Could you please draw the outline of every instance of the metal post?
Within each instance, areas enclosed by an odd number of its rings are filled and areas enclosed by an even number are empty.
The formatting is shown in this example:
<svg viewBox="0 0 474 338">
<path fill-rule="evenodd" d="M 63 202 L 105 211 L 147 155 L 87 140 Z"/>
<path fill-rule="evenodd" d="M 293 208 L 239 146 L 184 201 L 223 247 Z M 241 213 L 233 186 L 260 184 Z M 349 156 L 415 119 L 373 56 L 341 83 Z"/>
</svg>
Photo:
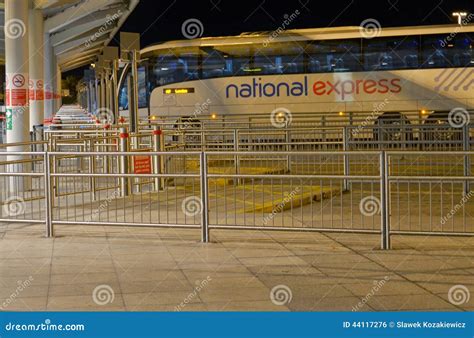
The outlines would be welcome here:
<svg viewBox="0 0 474 338">
<path fill-rule="evenodd" d="M 387 163 L 388 157 L 385 151 L 380 152 L 380 203 L 381 225 L 381 250 L 387 250 L 391 248 L 390 237 L 390 210 L 389 183 L 388 176 L 389 172 Z"/>
<path fill-rule="evenodd" d="M 469 125 L 467 122 L 463 127 L 463 150 L 467 152 L 470 150 L 470 142 Z M 469 178 L 471 174 L 470 170 L 471 166 L 470 155 L 466 154 L 465 156 L 464 154 L 464 176 Z M 467 195 L 470 193 L 470 185 L 469 180 L 465 180 L 463 184 L 464 188 L 464 194 Z"/>
<path fill-rule="evenodd" d="M 343 151 L 345 152 L 343 156 L 344 166 L 344 176 L 349 176 L 350 174 L 350 169 L 349 154 L 345 153 L 349 151 L 349 147 L 348 140 L 349 137 L 348 132 L 348 128 L 344 126 L 343 131 Z M 346 177 L 343 182 L 343 190 L 346 191 L 350 190 L 350 185 L 348 180 Z"/>
<path fill-rule="evenodd" d="M 53 205 L 52 200 L 53 199 L 52 192 L 52 183 L 50 169 L 51 164 L 50 157 L 49 153 L 45 152 L 44 157 L 44 176 L 45 184 L 44 182 L 45 188 L 45 211 L 46 237 L 50 238 L 54 236 L 54 231 L 52 221 L 52 209 Z"/>
<path fill-rule="evenodd" d="M 210 241 L 209 224 L 208 196 L 208 189 L 207 166 L 207 155 L 205 152 L 201 152 L 200 159 L 200 178 L 201 200 L 201 204 L 202 208 L 201 219 L 202 241 L 203 243 L 207 243 Z"/>
<path fill-rule="evenodd" d="M 154 126 L 153 133 L 153 152 L 159 152 L 163 151 L 162 138 L 161 139 L 162 131 L 159 126 Z M 163 174 L 162 159 L 162 155 L 153 155 L 153 174 Z M 163 188 L 163 177 L 155 177 L 154 182 L 155 190 L 157 191 Z"/>
<path fill-rule="evenodd" d="M 119 61 L 117 60 L 113 60 L 112 65 L 112 110 L 114 114 L 114 124 L 117 124 L 119 120 L 119 108 L 118 89 L 118 81 L 117 76 L 118 78 Z"/>
<path fill-rule="evenodd" d="M 323 129 L 322 130 L 322 135 L 323 147 L 322 145 L 323 150 L 327 150 L 326 139 L 326 117 L 324 114 L 321 118 L 321 125 Z"/>
<path fill-rule="evenodd" d="M 233 135 L 234 143 L 234 151 L 239 151 L 239 133 L 237 129 L 234 129 Z M 234 155 L 234 165 L 235 173 L 236 175 L 240 173 L 240 160 L 239 155 Z M 236 178 L 235 180 L 234 178 L 234 185 L 236 185 L 240 184 L 240 179 Z"/>
<path fill-rule="evenodd" d="M 92 194 L 92 200 L 95 201 L 96 199 L 96 179 L 93 175 L 90 178 L 90 187 Z M 89 172 L 91 175 L 95 174 L 95 156 L 91 155 L 89 159 Z M 93 152 L 95 151 L 94 146 L 94 139 L 90 137 L 88 144 L 88 150 L 89 152 Z"/>
<path fill-rule="evenodd" d="M 288 128 L 289 126 L 287 122 L 286 124 L 285 143 L 286 143 L 285 150 L 288 152 L 292 151 L 291 150 L 291 146 L 290 144 L 291 140 L 291 136 L 290 131 Z M 286 158 L 286 172 L 290 172 L 291 170 L 291 159 L 290 155 L 287 155 Z"/>
<path fill-rule="evenodd" d="M 138 70 L 137 66 L 138 60 L 138 52 L 135 50 L 131 50 L 131 75 L 129 84 L 128 89 L 128 94 L 129 92 L 128 98 L 130 118 L 130 132 L 134 133 L 138 132 L 139 117 L 138 116 Z"/>
<path fill-rule="evenodd" d="M 120 163 L 119 168 L 121 174 L 128 174 L 128 158 L 125 154 L 128 152 L 129 146 L 129 135 L 126 128 L 122 127 L 120 130 L 120 147 L 119 151 L 124 153 L 124 155 L 120 156 Z M 120 183 L 121 197 L 128 196 L 130 192 L 129 181 L 127 177 L 120 177 Z"/>
</svg>

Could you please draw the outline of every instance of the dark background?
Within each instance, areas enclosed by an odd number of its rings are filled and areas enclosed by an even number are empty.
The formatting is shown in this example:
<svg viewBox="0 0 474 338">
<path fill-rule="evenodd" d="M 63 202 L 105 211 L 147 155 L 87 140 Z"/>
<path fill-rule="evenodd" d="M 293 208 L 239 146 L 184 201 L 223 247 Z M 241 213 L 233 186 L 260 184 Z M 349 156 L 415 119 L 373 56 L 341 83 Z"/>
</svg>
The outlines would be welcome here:
<svg viewBox="0 0 474 338">
<path fill-rule="evenodd" d="M 469 11 L 474 9 L 474 1 L 456 0 L 433 0 L 429 1 L 411 0 L 341 0 L 256 0 L 252 1 L 240 0 L 141 0 L 140 3 L 122 27 L 123 31 L 138 32 L 142 34 L 142 47 L 155 43 L 177 39 L 183 39 L 181 32 L 181 26 L 184 21 L 190 18 L 196 18 L 203 22 L 204 30 L 203 36 L 237 35 L 242 32 L 261 31 L 272 31 L 281 25 L 284 15 L 293 13 L 297 8 L 301 14 L 292 23 L 290 28 L 311 28 L 333 26 L 359 25 L 362 21 L 368 18 L 373 18 L 379 21 L 383 27 L 394 26 L 446 24 L 454 22 L 451 12 L 461 10 Z"/>
<path fill-rule="evenodd" d="M 141 47 L 165 41 L 185 39 L 180 29 L 184 21 L 194 17 L 203 23 L 203 37 L 234 35 L 238 35 L 243 32 L 272 31 L 281 26 L 286 14 L 290 15 L 299 9 L 300 14 L 291 24 L 288 28 L 309 28 L 347 26 L 353 25 L 358 26 L 364 19 L 373 18 L 380 22 L 382 27 L 396 26 L 450 24 L 456 21 L 451 12 L 463 10 L 469 12 L 474 11 L 474 0 L 435 0 L 429 1 L 421 0 L 263 0 L 145 0 L 141 0 L 137 7 L 122 26 L 121 31 L 136 32 L 141 34 Z M 64 74 L 82 77 L 84 67 Z M 119 45 L 119 34 L 116 35 L 110 45 Z"/>
</svg>

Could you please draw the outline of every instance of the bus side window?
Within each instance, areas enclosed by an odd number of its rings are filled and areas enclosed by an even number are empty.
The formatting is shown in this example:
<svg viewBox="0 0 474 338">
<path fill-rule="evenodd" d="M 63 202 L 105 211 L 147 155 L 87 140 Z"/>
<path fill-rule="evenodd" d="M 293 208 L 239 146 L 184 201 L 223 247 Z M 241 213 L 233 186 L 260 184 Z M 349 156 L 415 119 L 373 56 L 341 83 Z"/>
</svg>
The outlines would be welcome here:
<svg viewBox="0 0 474 338">
<path fill-rule="evenodd" d="M 452 60 L 449 59 L 448 49 L 446 43 L 441 36 L 422 36 L 422 48 L 423 64 L 423 68 L 434 68 L 453 67 Z"/>
<path fill-rule="evenodd" d="M 452 45 L 453 45 L 452 58 L 453 63 L 455 67 L 470 67 L 474 66 L 474 61 L 472 55 L 472 48 L 474 44 L 472 38 L 468 34 L 464 34 L 460 33 L 455 36 Z"/>
<path fill-rule="evenodd" d="M 363 41 L 364 45 L 364 69 L 368 71 L 375 70 L 411 69 L 418 67 L 418 36 L 414 36 L 410 37 L 396 37 L 382 38 L 366 39 Z"/>
</svg>

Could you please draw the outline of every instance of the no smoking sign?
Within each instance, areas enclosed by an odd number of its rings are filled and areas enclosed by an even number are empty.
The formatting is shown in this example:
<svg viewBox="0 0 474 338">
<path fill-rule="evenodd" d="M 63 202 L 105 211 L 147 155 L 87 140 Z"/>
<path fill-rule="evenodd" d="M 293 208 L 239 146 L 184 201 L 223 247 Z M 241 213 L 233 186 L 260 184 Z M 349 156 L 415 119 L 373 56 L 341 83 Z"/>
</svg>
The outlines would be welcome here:
<svg viewBox="0 0 474 338">
<path fill-rule="evenodd" d="M 25 87 L 24 86 L 26 82 L 25 76 L 21 74 L 15 74 L 12 79 L 12 83 L 14 87 L 19 88 Z"/>
</svg>

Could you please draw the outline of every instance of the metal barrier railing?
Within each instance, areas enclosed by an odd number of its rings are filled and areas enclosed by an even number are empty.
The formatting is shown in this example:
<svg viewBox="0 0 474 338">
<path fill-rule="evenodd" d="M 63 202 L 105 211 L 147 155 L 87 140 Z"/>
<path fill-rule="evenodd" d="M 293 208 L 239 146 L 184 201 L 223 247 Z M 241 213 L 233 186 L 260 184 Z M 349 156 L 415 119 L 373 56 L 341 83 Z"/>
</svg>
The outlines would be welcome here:
<svg viewBox="0 0 474 338">
<path fill-rule="evenodd" d="M 3 188 L 0 193 L 2 208 L 1 223 L 45 223 L 47 236 L 52 236 L 57 226 L 92 225 L 166 227 L 179 227 L 200 229 L 203 242 L 209 241 L 211 229 L 231 229 L 352 232 L 380 234 L 382 249 L 390 249 L 390 236 L 395 234 L 457 235 L 474 236 L 474 211 L 473 168 L 474 152 L 430 152 L 374 151 L 330 152 L 326 151 L 246 152 L 238 151 L 190 152 L 153 151 L 148 153 L 120 151 L 105 152 L 73 151 L 33 152 L 0 153 L 0 181 Z M 94 165 L 103 156 L 113 165 L 106 168 Z M 77 166 L 58 165 L 65 160 L 74 159 L 83 165 Z M 14 161 L 8 159 L 12 156 L 18 156 Z"/>
</svg>

